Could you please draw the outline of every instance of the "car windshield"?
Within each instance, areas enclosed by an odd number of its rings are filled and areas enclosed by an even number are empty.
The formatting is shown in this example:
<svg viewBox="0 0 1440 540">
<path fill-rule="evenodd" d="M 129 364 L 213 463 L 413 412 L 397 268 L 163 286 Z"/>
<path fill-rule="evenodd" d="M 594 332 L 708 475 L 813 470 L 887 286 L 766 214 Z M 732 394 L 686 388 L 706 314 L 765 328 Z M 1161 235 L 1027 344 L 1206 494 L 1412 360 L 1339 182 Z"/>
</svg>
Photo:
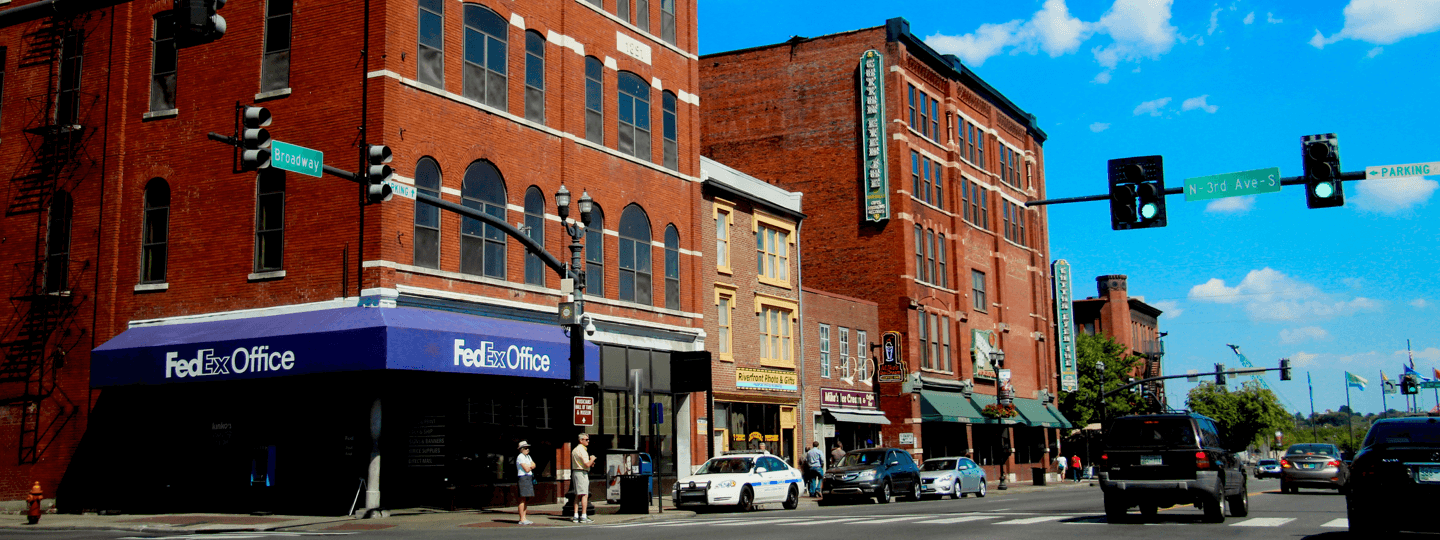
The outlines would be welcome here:
<svg viewBox="0 0 1440 540">
<path fill-rule="evenodd" d="M 1276 465 L 1279 463 L 1275 460 L 1271 459 L 1263 459 L 1257 463 L 1261 466 L 1267 466 Z"/>
<path fill-rule="evenodd" d="M 885 453 L 882 449 L 881 451 L 866 451 L 854 452 L 844 455 L 838 465 L 840 467 L 863 465 L 871 465 L 879 462 L 884 459 Z"/>
<path fill-rule="evenodd" d="M 1126 447 L 1171 446 L 1194 446 L 1196 442 L 1189 418 L 1156 418 L 1154 419 L 1134 419 L 1116 422 L 1107 436 L 1109 446 L 1117 448 Z"/>
<path fill-rule="evenodd" d="M 1293 445 L 1287 449 L 1287 455 L 1313 455 L 1336 456 L 1338 452 L 1335 446 L 1326 444 L 1301 444 L 1299 445 Z"/>
<path fill-rule="evenodd" d="M 695 474 L 717 474 L 748 473 L 752 468 L 752 458 L 721 458 L 708 460 Z"/>
<path fill-rule="evenodd" d="M 956 469 L 956 460 L 952 459 L 942 459 L 940 460 L 928 460 L 923 463 L 921 467 L 921 471 L 947 471 Z"/>
<path fill-rule="evenodd" d="M 1432 421 L 1423 423 L 1413 422 L 1384 422 L 1375 424 L 1369 432 L 1363 444 L 1364 447 L 1379 445 L 1434 444 L 1440 444 L 1440 424 Z"/>
</svg>

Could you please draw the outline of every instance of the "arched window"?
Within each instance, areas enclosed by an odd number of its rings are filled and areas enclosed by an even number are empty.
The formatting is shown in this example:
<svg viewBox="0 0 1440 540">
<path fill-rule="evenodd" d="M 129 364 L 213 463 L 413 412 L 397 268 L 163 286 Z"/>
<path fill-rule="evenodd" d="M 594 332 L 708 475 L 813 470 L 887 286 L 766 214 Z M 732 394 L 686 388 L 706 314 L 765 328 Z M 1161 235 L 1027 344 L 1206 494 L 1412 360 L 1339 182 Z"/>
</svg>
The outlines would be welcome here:
<svg viewBox="0 0 1440 540">
<path fill-rule="evenodd" d="M 603 65 L 597 57 L 587 56 L 585 62 L 586 96 L 585 100 L 586 108 L 586 140 L 598 144 L 604 144 L 603 95 L 604 91 L 603 80 Z"/>
<path fill-rule="evenodd" d="M 633 204 L 626 207 L 622 213 L 619 228 L 619 299 L 653 306 L 652 294 L 651 251 L 650 247 L 651 231 L 648 218 L 642 208 Z"/>
<path fill-rule="evenodd" d="M 443 88 L 444 78 L 444 5 L 442 0 L 419 0 L 418 27 L 417 80 L 422 83 Z"/>
<path fill-rule="evenodd" d="M 416 201 L 415 206 L 413 246 L 413 265 L 426 268 L 439 269 L 440 249 L 440 212 L 438 208 Z M 439 198 L 441 194 L 441 175 L 439 167 L 434 159 L 427 156 L 420 159 L 416 166 L 414 179 L 417 193 L 432 197 Z"/>
<path fill-rule="evenodd" d="M 666 227 L 664 242 L 665 250 L 665 299 L 667 309 L 680 310 L 680 275 L 679 252 L 679 236 L 677 228 L 672 224 Z"/>
<path fill-rule="evenodd" d="M 165 180 L 156 177 L 147 183 L 144 193 L 144 210 L 142 232 L 141 283 L 162 283 L 166 281 L 168 227 L 168 219 L 170 203 L 170 190 Z"/>
<path fill-rule="evenodd" d="M 543 247 L 545 242 L 544 196 L 538 187 L 532 185 L 526 192 L 524 204 L 524 217 L 525 234 Z M 545 286 L 545 279 L 546 267 L 539 257 L 527 249 L 525 256 L 525 282 L 529 284 Z"/>
<path fill-rule="evenodd" d="M 593 205 L 592 220 L 586 231 L 585 245 L 584 249 L 586 260 L 586 280 L 585 293 L 591 295 L 605 297 L 605 276 L 604 233 L 604 212 L 598 203 Z"/>
<path fill-rule="evenodd" d="M 257 176 L 257 203 L 255 257 L 254 269 L 256 273 L 281 270 L 283 257 L 286 176 L 284 171 L 273 167 L 261 170 Z"/>
<path fill-rule="evenodd" d="M 526 32 L 526 61 L 525 84 L 525 116 L 528 120 L 543 124 L 545 120 L 545 39 L 539 32 L 531 30 Z"/>
<path fill-rule="evenodd" d="M 462 218 L 461 243 L 461 272 L 504 279 L 506 274 L 506 235 L 498 229 L 476 219 Z M 469 166 L 465 172 L 462 189 L 462 204 L 506 221 L 506 197 L 503 179 L 493 165 L 485 161 L 476 161 Z"/>
<path fill-rule="evenodd" d="M 502 110 L 506 109 L 508 23 L 493 11 L 478 4 L 464 4 L 464 58 L 462 91 L 464 96 Z"/>
<path fill-rule="evenodd" d="M 650 107 L 650 84 L 636 74 L 621 71 L 618 82 L 618 151 L 645 160 L 651 160 Z"/>
<path fill-rule="evenodd" d="M 73 202 L 68 192 L 61 190 L 54 194 L 49 208 L 45 270 L 45 292 L 52 293 L 68 290 L 68 258 L 70 246 L 73 212 Z"/>
<path fill-rule="evenodd" d="M 665 90 L 662 94 L 662 128 L 663 146 L 662 153 L 664 166 L 673 170 L 678 170 L 677 111 L 676 94 Z"/>
</svg>

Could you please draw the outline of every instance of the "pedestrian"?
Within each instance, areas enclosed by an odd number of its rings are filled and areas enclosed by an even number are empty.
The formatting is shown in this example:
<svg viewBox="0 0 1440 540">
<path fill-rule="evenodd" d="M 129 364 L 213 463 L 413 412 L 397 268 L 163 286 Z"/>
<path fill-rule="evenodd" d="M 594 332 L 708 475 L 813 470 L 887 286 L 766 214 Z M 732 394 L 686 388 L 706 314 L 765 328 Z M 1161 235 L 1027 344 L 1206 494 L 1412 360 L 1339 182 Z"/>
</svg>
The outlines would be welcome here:
<svg viewBox="0 0 1440 540">
<path fill-rule="evenodd" d="M 1060 454 L 1054 459 L 1059 479 L 1064 480 L 1069 478 L 1066 474 L 1067 462 L 1067 458 L 1062 454 Z"/>
<path fill-rule="evenodd" d="M 758 452 L 764 454 L 769 454 L 766 443 L 764 442 L 760 442 Z"/>
<path fill-rule="evenodd" d="M 819 441 L 813 441 L 811 449 L 806 454 L 807 473 L 809 477 L 808 489 L 811 497 L 820 497 L 821 481 L 824 471 L 824 456 L 821 450 Z"/>
<path fill-rule="evenodd" d="M 837 441 L 830 454 L 831 456 L 831 467 L 839 466 L 838 464 L 845 454 L 841 443 Z"/>
<path fill-rule="evenodd" d="M 529 457 L 530 446 L 527 441 L 521 440 L 518 446 L 519 454 L 516 459 L 517 471 L 517 486 L 519 494 L 518 512 L 519 516 L 518 525 L 533 525 L 533 522 L 527 519 L 527 507 L 528 499 L 534 496 L 534 481 L 533 470 L 535 466 L 533 459 Z"/>
<path fill-rule="evenodd" d="M 578 438 L 578 443 L 571 453 L 572 461 L 571 481 L 574 486 L 577 499 L 572 522 L 577 523 L 595 523 L 587 516 L 587 505 L 589 496 L 590 480 L 588 475 L 590 468 L 594 465 L 596 458 L 588 453 L 587 447 L 589 440 L 588 434 L 582 432 Z"/>
<path fill-rule="evenodd" d="M 1073 471 L 1074 477 L 1074 481 L 1078 484 L 1081 480 L 1081 462 L 1078 455 L 1073 455 L 1070 459 L 1069 465 Z"/>
</svg>

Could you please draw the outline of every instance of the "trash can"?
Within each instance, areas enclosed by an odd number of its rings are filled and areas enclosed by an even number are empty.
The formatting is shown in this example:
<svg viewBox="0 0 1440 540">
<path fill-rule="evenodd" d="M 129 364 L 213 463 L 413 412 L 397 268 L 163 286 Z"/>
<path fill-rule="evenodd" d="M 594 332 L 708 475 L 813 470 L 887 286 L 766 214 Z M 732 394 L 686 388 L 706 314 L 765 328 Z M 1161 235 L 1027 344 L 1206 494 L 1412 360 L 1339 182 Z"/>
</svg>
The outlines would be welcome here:
<svg viewBox="0 0 1440 540">
<path fill-rule="evenodd" d="M 624 514 L 648 514 L 650 501 L 649 496 L 649 489 L 650 475 L 634 474 L 620 475 L 620 502 L 618 512 Z"/>
<path fill-rule="evenodd" d="M 1038 486 L 1046 486 L 1046 469 L 1042 467 L 1032 467 L 1032 475 L 1033 485 Z"/>
</svg>

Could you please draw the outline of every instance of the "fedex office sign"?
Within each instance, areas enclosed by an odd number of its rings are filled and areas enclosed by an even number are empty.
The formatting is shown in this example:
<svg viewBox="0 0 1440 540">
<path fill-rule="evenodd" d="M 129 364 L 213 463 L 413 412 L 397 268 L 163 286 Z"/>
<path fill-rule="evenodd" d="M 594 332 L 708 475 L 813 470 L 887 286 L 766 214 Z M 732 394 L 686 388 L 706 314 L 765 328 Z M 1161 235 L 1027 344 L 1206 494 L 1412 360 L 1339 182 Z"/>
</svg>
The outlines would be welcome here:
<svg viewBox="0 0 1440 540">
<path fill-rule="evenodd" d="M 495 343 L 490 341 L 480 341 L 478 349 L 466 347 L 464 339 L 454 339 L 454 365 L 470 368 L 487 368 L 542 372 L 550 372 L 551 360 L 549 356 L 535 353 L 533 347 L 512 345 L 503 350 L 496 348 Z"/>
<path fill-rule="evenodd" d="M 166 352 L 165 378 L 180 378 L 253 373 L 287 371 L 292 370 L 295 364 L 295 355 L 293 351 L 270 351 L 268 346 L 257 346 L 249 348 L 242 347 L 236 349 L 228 356 L 216 356 L 213 349 L 199 349 L 194 358 L 180 358 L 179 352 Z"/>
</svg>

